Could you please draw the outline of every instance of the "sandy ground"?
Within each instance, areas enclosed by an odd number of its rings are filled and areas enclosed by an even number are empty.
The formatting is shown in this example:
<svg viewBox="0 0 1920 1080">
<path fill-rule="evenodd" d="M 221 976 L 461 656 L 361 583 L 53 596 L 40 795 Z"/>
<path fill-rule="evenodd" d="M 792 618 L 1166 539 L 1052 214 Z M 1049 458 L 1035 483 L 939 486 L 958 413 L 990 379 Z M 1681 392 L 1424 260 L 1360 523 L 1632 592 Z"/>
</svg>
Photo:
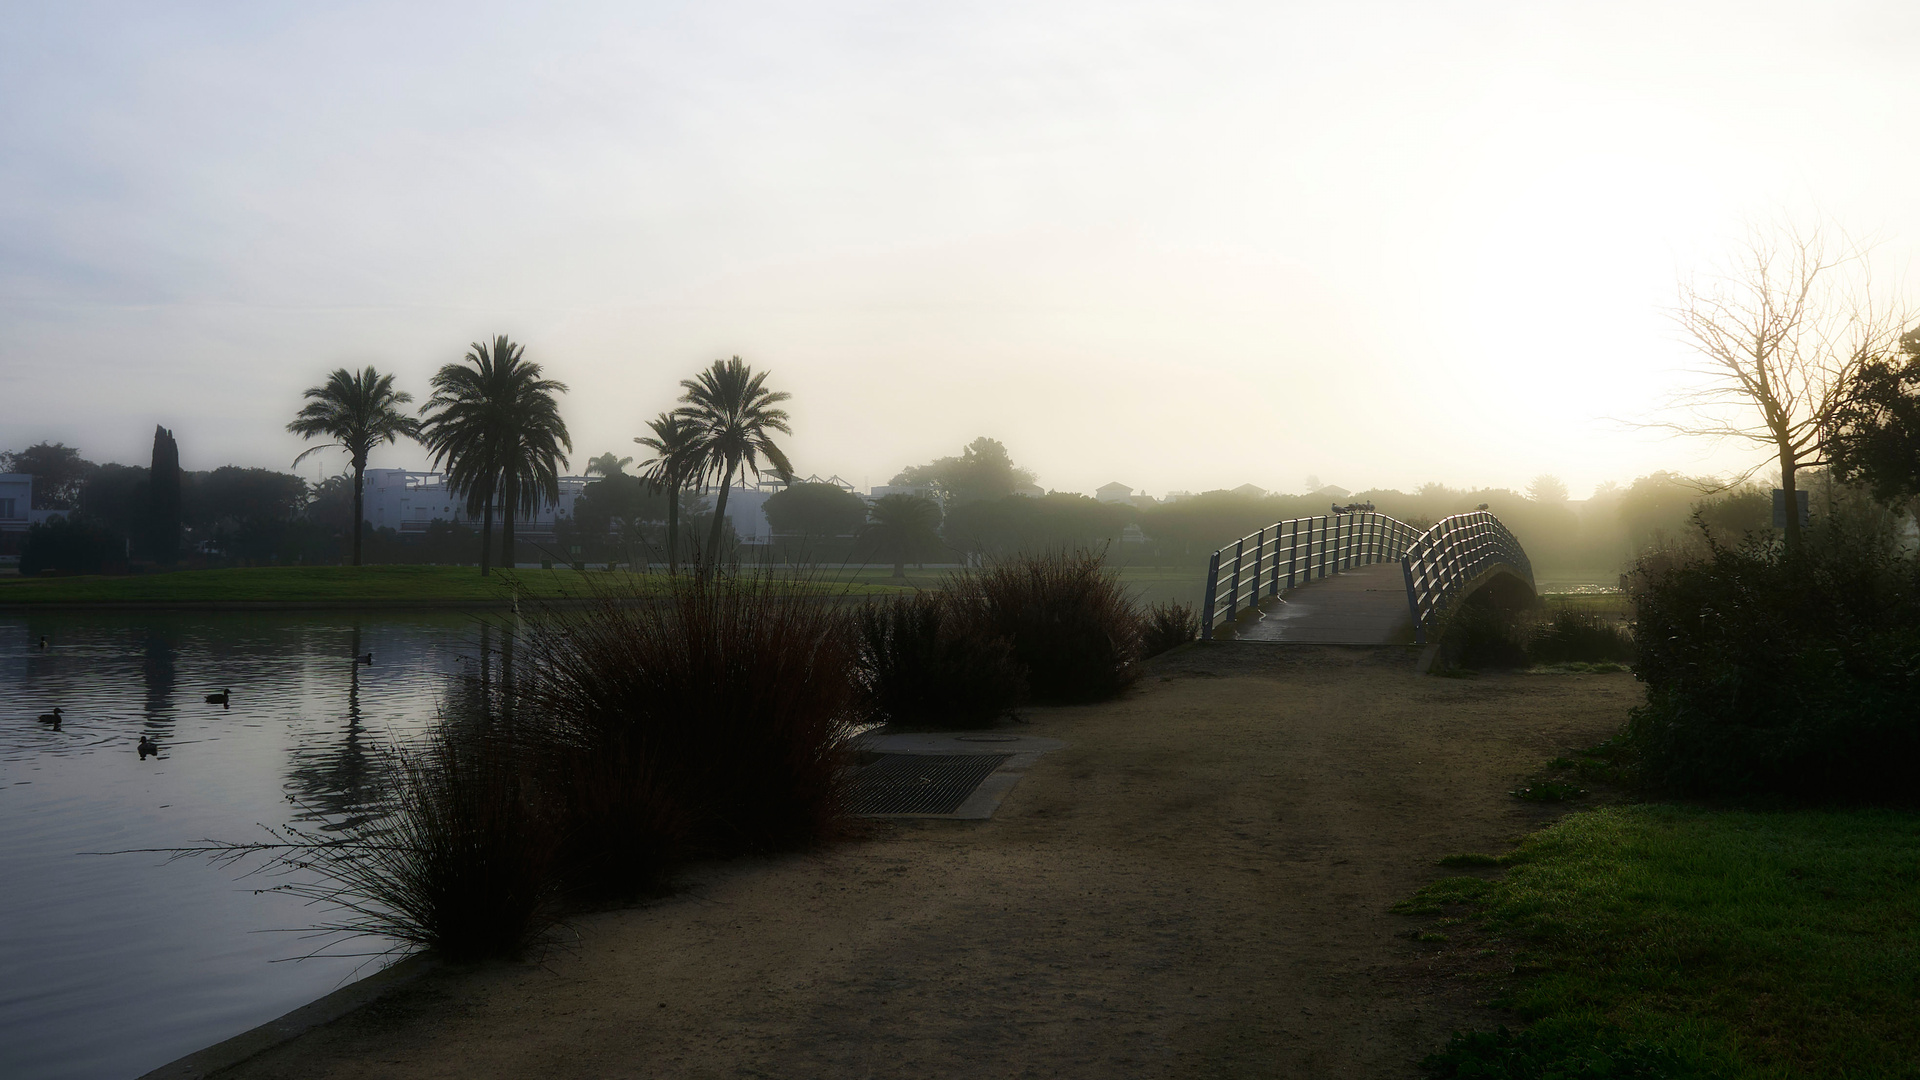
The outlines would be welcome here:
<svg viewBox="0 0 1920 1080">
<path fill-rule="evenodd" d="M 577 942 L 533 962 L 435 973 L 383 1001 L 264 1054 L 226 1075 L 248 1077 L 1383 1077 L 1419 1075 L 1415 1063 L 1458 1027 L 1494 1024 L 1461 981 L 1440 976 L 1390 905 L 1441 874 L 1434 860 L 1456 851 L 1497 851 L 1554 812 L 1507 796 L 1512 781 L 1567 748 L 1594 744 L 1618 728 L 1640 689 L 1627 675 L 1506 675 L 1464 681 L 1414 675 L 1408 651 L 1221 644 L 1163 660 L 1123 700 L 1098 706 L 1031 710 L 1021 731 L 1068 741 L 1032 769 L 989 822 L 921 821 L 881 825 L 871 838 L 817 853 L 697 868 L 678 894 L 644 907 L 577 918 Z"/>
</svg>

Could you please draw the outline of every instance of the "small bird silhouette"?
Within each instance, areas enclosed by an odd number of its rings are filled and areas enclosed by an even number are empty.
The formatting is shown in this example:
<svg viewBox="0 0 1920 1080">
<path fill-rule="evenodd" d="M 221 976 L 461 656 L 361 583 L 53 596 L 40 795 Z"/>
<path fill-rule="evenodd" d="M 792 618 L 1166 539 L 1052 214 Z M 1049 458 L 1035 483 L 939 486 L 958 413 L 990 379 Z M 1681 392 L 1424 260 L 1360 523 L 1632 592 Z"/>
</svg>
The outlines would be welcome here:
<svg viewBox="0 0 1920 1080">
<path fill-rule="evenodd" d="M 371 666 L 373 661 L 372 656 L 373 655 L 370 651 L 366 653 L 355 657 L 354 662 L 359 665 L 364 665 Z"/>
<path fill-rule="evenodd" d="M 224 687 L 219 693 L 206 695 L 205 698 L 206 703 L 222 705 L 223 709 L 229 707 L 230 697 L 230 691 Z"/>
<path fill-rule="evenodd" d="M 62 720 L 61 716 L 63 709 L 56 706 L 50 714 L 42 714 L 37 718 L 40 723 L 57 726 L 61 724 Z"/>
<path fill-rule="evenodd" d="M 1486 503 L 1480 503 L 1475 508 L 1476 511 L 1487 511 L 1490 505 Z"/>
<path fill-rule="evenodd" d="M 160 748 L 147 736 L 143 735 L 140 739 L 137 747 L 140 759 L 144 761 L 149 756 L 157 756 Z"/>
<path fill-rule="evenodd" d="M 37 647 L 42 650 L 48 649 L 49 645 L 48 639 L 45 635 L 41 635 L 38 640 Z"/>
</svg>

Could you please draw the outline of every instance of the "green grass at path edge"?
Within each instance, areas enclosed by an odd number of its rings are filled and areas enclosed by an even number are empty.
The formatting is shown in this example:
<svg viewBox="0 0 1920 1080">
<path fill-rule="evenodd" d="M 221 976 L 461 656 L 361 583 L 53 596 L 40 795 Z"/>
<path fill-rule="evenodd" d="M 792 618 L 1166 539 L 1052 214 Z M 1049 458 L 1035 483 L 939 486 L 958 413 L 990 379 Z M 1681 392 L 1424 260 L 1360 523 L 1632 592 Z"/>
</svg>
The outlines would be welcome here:
<svg viewBox="0 0 1920 1080">
<path fill-rule="evenodd" d="M 381 565 L 357 567 L 268 567 L 181 571 L 120 577 L 96 576 L 0 579 L 0 604 L 225 603 L 506 603 L 515 595 L 534 600 L 593 596 L 600 593 L 631 594 L 657 590 L 665 584 L 666 575 L 563 569 L 514 569 L 482 577 L 474 566 Z M 821 574 L 809 585 L 829 595 L 888 595 L 897 587 L 836 582 Z"/>
<path fill-rule="evenodd" d="M 1531 836 L 1501 862 L 1509 868 L 1502 879 L 1445 878 L 1395 909 L 1410 914 L 1461 913 L 1495 944 L 1513 950 L 1513 972 L 1501 975 L 1497 1003 L 1533 1027 L 1522 1037 L 1477 1033 L 1428 1065 L 1437 1075 L 1467 1077 L 1603 1076 L 1798 1077 L 1920 1077 L 1920 814 L 1889 810 L 1747 811 L 1655 805 L 1605 808 L 1571 816 Z"/>
</svg>

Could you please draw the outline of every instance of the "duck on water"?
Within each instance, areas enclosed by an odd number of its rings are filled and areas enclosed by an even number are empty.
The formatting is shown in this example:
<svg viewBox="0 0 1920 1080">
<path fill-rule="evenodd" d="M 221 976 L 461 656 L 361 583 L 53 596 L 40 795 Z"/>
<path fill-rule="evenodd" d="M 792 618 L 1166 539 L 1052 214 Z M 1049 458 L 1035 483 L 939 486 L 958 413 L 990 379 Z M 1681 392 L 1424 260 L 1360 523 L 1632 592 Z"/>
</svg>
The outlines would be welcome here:
<svg viewBox="0 0 1920 1080">
<path fill-rule="evenodd" d="M 224 687 L 218 694 L 209 694 L 205 696 L 205 702 L 211 704 L 217 704 L 225 708 L 229 707 L 230 697 L 230 690 Z"/>
</svg>

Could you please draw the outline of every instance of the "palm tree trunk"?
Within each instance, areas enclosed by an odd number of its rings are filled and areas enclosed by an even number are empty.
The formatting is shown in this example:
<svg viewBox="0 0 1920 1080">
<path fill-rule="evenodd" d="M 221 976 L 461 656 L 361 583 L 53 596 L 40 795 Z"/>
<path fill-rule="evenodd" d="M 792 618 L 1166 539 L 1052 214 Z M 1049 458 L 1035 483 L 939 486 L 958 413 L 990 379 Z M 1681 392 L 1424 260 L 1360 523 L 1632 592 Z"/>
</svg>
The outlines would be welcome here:
<svg viewBox="0 0 1920 1080">
<path fill-rule="evenodd" d="M 709 532 L 708 549 L 705 561 L 710 566 L 717 565 L 721 539 L 725 521 L 725 512 L 731 480 L 736 463 L 732 460 L 728 460 L 723 471 L 713 522 Z"/>
<path fill-rule="evenodd" d="M 503 478 L 502 484 L 503 496 L 502 510 L 503 520 L 502 532 L 503 536 L 501 562 L 503 569 L 514 570 L 516 558 L 514 522 L 515 504 L 517 493 L 515 489 L 515 478 L 510 471 Z"/>
<path fill-rule="evenodd" d="M 351 566 L 358 567 L 362 562 L 362 537 L 364 529 L 363 488 L 365 460 L 357 456 L 354 460 L 353 523 L 351 554 Z"/>
<path fill-rule="evenodd" d="M 493 508 L 491 494 L 489 494 L 485 502 L 483 511 L 482 540 L 480 556 L 480 571 L 483 577 L 489 575 L 490 569 Z"/>
<path fill-rule="evenodd" d="M 669 493 L 667 549 L 670 575 L 677 575 L 677 558 L 680 484 L 676 482 L 670 486 Z"/>
</svg>

